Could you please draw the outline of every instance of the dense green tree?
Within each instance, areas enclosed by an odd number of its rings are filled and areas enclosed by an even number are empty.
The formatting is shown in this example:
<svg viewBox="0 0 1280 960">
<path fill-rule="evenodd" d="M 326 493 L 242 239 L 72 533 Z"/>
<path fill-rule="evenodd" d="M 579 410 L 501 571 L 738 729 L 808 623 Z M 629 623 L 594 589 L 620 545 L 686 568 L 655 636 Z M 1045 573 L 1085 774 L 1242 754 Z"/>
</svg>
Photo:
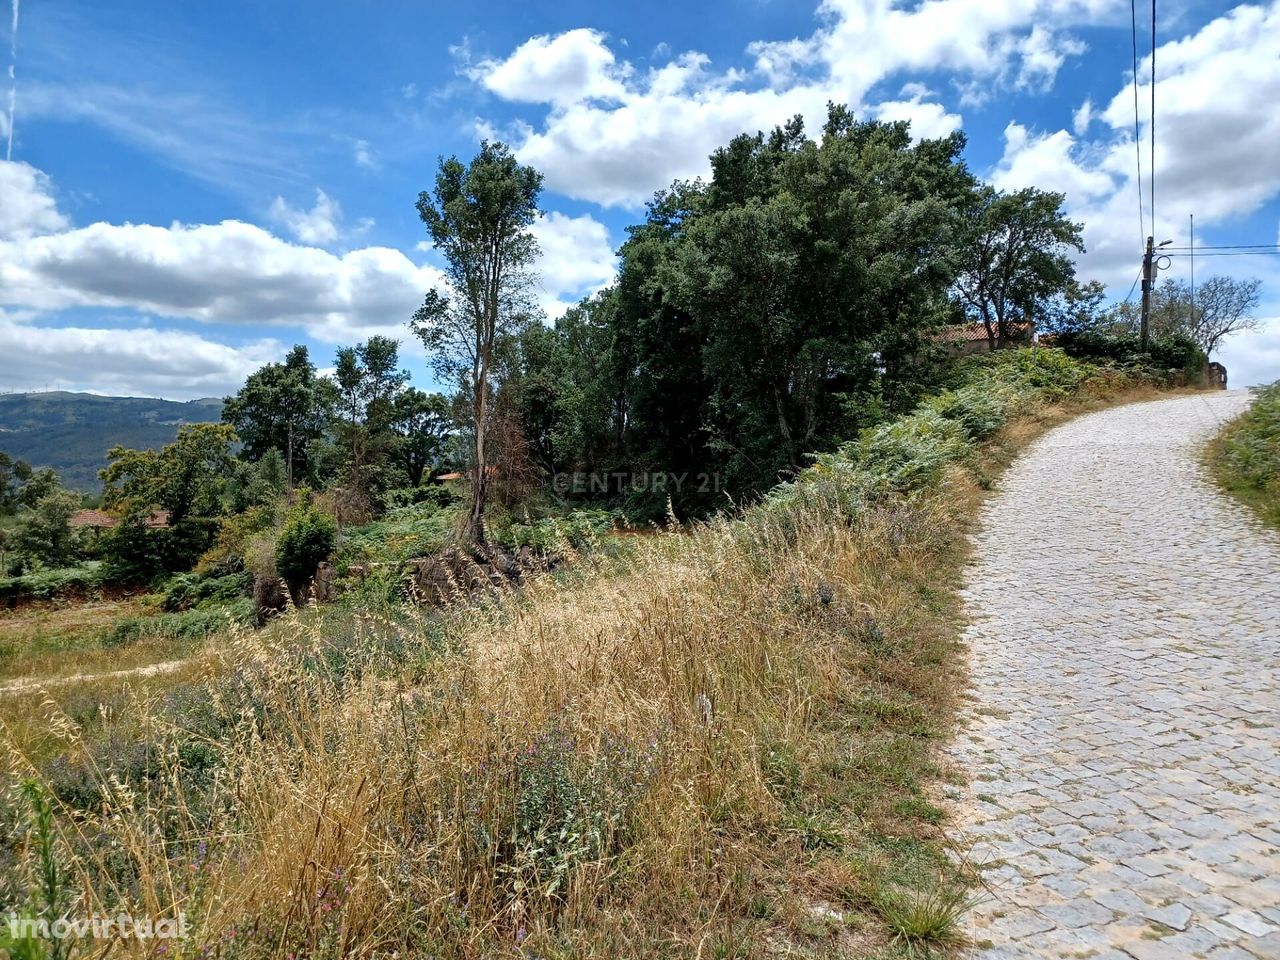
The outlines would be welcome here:
<svg viewBox="0 0 1280 960">
<path fill-rule="evenodd" d="M 308 491 L 304 490 L 297 503 L 289 512 L 276 545 L 276 570 L 289 586 L 295 604 L 301 604 L 305 598 L 305 592 L 315 575 L 319 564 L 331 555 L 336 545 L 337 527 L 333 517 L 314 508 Z"/>
<path fill-rule="evenodd" d="M 1068 251 L 1083 251 L 1081 225 L 1070 220 L 1063 211 L 1064 195 L 1030 188 L 1008 194 L 982 185 L 965 208 L 965 229 L 959 244 L 961 270 L 955 285 L 956 294 L 968 316 L 985 326 L 992 350 L 1009 342 L 1009 324 L 1021 318 L 1037 315 L 1050 300 L 1066 291 L 1074 278 L 1074 264 Z"/>
<path fill-rule="evenodd" d="M 395 455 L 411 486 L 418 486 L 427 472 L 442 460 L 449 438 L 453 420 L 448 402 L 445 397 L 437 393 L 428 394 L 410 386 L 396 396 L 393 406 L 391 427 L 398 438 Z"/>
<path fill-rule="evenodd" d="M 441 161 L 432 192 L 421 192 L 416 208 L 444 262 L 448 293 L 432 290 L 410 324 L 432 354 L 442 380 L 456 383 L 470 405 L 468 424 L 472 450 L 472 496 L 468 533 L 476 543 L 485 543 L 484 513 L 491 464 L 488 440 L 496 407 L 494 402 L 505 344 L 535 314 L 533 265 L 538 248 L 530 228 L 537 217 L 542 175 L 532 168 L 519 164 L 504 144 L 486 142 L 467 166 L 454 157 Z"/>
<path fill-rule="evenodd" d="M 283 363 L 269 363 L 249 376 L 241 390 L 224 401 L 222 420 L 233 426 L 243 446 L 242 456 L 251 461 L 258 461 L 270 450 L 277 450 L 284 458 L 288 487 L 298 480 L 313 480 L 312 447 L 323 437 L 334 400 L 332 383 L 317 375 L 305 345 L 296 345 L 289 353 Z"/>
<path fill-rule="evenodd" d="M 622 252 L 616 310 L 618 324 L 630 332 L 620 353 L 629 363 L 627 427 L 638 467 L 722 473 L 733 493 L 752 493 L 806 462 L 807 455 L 849 436 L 885 406 L 904 408 L 916 397 L 926 332 L 949 314 L 959 211 L 973 190 L 973 180 L 960 159 L 962 137 L 913 143 L 906 124 L 858 123 L 845 108 L 832 106 L 820 140 L 808 139 L 798 118 L 769 135 L 740 136 L 713 156 L 710 183 L 678 183 L 650 204 L 646 223 L 634 229 Z"/>
<path fill-rule="evenodd" d="M 133 450 L 117 446 L 108 451 L 109 466 L 101 472 L 106 504 L 132 518 L 146 517 L 156 506 L 168 511 L 170 525 L 177 526 L 189 517 L 208 517 L 220 513 L 223 488 L 231 463 L 231 446 L 236 440 L 234 429 L 228 424 L 188 424 L 180 427 L 175 441 L 159 450 Z"/>
<path fill-rule="evenodd" d="M 81 506 L 81 495 L 57 487 L 43 494 L 39 499 L 21 514 L 13 535 L 14 547 L 23 555 L 51 567 L 64 566 L 75 558 L 75 541 L 69 521 Z"/>
<path fill-rule="evenodd" d="M 398 342 L 388 337 L 374 336 L 362 344 L 340 349 L 335 360 L 336 399 L 334 425 L 343 460 L 341 472 L 345 484 L 366 497 L 395 484 L 386 474 L 394 465 L 394 457 L 398 444 L 394 428 L 397 400 L 405 389 L 410 375 L 400 367 Z"/>
<path fill-rule="evenodd" d="M 43 499 L 50 494 L 62 489 L 61 481 L 56 472 L 51 468 L 46 468 L 35 470 L 28 469 L 26 478 L 17 494 L 17 504 L 22 507 L 33 508 Z"/>
<path fill-rule="evenodd" d="M 20 504 L 20 495 L 22 487 L 32 476 L 32 467 L 22 458 L 15 459 L 5 452 L 0 451 L 0 516 L 12 515 Z"/>
<path fill-rule="evenodd" d="M 1112 325 L 1113 311 L 1105 306 L 1106 288 L 1104 284 L 1095 280 L 1083 284 L 1071 279 L 1059 293 L 1048 302 L 1040 315 L 1042 319 L 1042 329 L 1049 332 L 1074 334 L 1086 331 L 1099 331 Z"/>
</svg>

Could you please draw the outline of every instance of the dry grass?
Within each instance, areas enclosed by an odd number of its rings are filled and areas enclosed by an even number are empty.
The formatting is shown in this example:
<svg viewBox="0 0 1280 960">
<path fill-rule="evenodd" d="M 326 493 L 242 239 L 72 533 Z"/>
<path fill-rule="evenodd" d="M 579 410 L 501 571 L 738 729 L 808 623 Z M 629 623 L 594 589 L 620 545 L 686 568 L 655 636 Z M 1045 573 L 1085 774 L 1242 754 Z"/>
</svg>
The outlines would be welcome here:
<svg viewBox="0 0 1280 960">
<path fill-rule="evenodd" d="M 102 635 L 121 619 L 155 612 L 154 605 L 142 599 L 116 602 L 106 601 L 71 604 L 33 604 L 0 614 L 0 679 L 22 677 L 46 677 L 95 671 L 101 660 L 102 669 L 115 669 L 120 657 L 119 651 L 103 652 L 100 646 Z M 145 661 L 148 652 L 139 650 L 136 655 L 139 663 Z"/>
<path fill-rule="evenodd" d="M 846 523 L 814 508 L 797 509 L 778 527 L 764 514 L 630 541 L 622 559 L 591 559 L 481 608 L 381 617 L 332 609 L 291 617 L 259 635 L 233 634 L 209 675 L 179 691 L 141 688 L 109 721 L 90 723 L 47 702 L 46 729 L 65 755 L 56 777 L 16 748 L 9 759 L 15 775 L 36 777 L 60 801 L 61 851 L 71 868 L 70 894 L 85 912 L 186 913 L 193 928 L 182 955 L 504 957 L 857 957 L 944 952 L 954 947 L 965 882 L 945 850 L 937 749 L 949 734 L 963 680 L 957 599 L 966 525 L 990 475 L 1034 435 L 1073 412 L 1119 399 L 1104 388 L 1097 397 L 1006 430 L 971 469 L 954 468 L 940 491 L 886 503 Z M 104 746 L 123 736 L 146 747 L 130 767 Z M 11 875 L 31 869 L 20 856 Z"/>
<path fill-rule="evenodd" d="M 589 561 L 564 580 L 547 579 L 487 609 L 420 624 L 358 619 L 354 659 L 335 669 L 325 654 L 325 617 L 233 642 L 224 667 L 238 678 L 218 686 L 205 730 L 183 729 L 140 696 L 139 729 L 163 760 L 143 786 L 118 784 L 73 722 L 53 719 L 68 754 L 96 770 L 106 811 L 81 810 L 67 844 L 76 851 L 79 896 L 104 910 L 124 901 L 154 916 L 185 909 L 196 924 L 198 943 L 246 954 L 364 954 L 391 949 L 444 957 L 516 956 L 527 949 L 544 956 L 752 956 L 784 941 L 823 956 L 892 939 L 877 912 L 877 878 L 943 869 L 946 860 L 925 842 L 936 835 L 936 812 L 922 796 L 955 687 L 950 587 L 956 518 L 939 500 L 888 507 L 850 527 L 808 517 L 797 534 L 721 521 L 687 534 L 638 539 L 624 568 L 592 570 Z M 218 777 L 201 781 L 180 758 L 193 741 L 217 755 Z M 831 930 L 814 920 L 817 901 L 851 912 L 854 921 Z"/>
</svg>

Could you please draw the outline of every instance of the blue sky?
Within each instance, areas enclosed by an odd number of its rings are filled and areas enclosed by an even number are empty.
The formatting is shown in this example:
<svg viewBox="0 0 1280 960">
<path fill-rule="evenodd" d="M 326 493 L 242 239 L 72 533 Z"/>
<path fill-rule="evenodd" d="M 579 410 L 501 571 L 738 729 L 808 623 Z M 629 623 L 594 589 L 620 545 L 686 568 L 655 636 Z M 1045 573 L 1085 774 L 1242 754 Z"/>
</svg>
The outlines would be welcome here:
<svg viewBox="0 0 1280 960">
<path fill-rule="evenodd" d="M 828 100 L 851 103 L 861 116 L 910 119 L 921 137 L 965 130 L 971 167 L 1000 186 L 1062 190 L 1087 232 L 1081 275 L 1103 279 L 1121 299 L 1137 271 L 1141 236 L 1134 159 L 1129 10 L 1107 0 L 812 0 L 731 0 L 702 4 L 346 2 L 90 3 L 23 0 L 3 27 L 12 66 L 13 126 L 5 109 L 0 131 L 0 390 L 59 388 L 182 398 L 228 393 L 251 370 L 304 341 L 324 367 L 337 347 L 379 333 L 402 337 L 406 364 L 423 385 L 431 380 L 404 323 L 438 275 L 413 205 L 443 153 L 469 157 L 482 135 L 504 139 L 546 174 L 545 217 L 539 225 L 545 308 L 550 316 L 610 281 L 614 251 L 654 190 L 705 171 L 708 152 L 738 132 L 770 127 L 800 112 L 817 128 Z M 1157 60 L 1157 238 L 1186 242 L 1188 214 L 1195 213 L 1199 243 L 1276 243 L 1280 237 L 1280 0 L 1259 4 L 1168 2 L 1161 3 Z M 1222 353 L 1238 385 L 1280 375 L 1280 256 L 1202 260 L 1197 269 L 1262 278 L 1265 327 L 1231 342 Z M 1139 12 L 1141 77 L 1149 74 L 1149 11 Z M 1149 87 L 1140 90 L 1144 166 Z"/>
</svg>

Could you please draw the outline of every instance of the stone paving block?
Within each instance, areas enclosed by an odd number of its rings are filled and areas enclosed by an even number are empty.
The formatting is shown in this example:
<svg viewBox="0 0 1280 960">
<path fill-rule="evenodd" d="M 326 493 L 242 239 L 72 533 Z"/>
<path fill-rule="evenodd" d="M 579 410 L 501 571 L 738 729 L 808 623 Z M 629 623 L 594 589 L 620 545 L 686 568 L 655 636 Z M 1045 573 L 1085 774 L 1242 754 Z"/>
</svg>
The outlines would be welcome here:
<svg viewBox="0 0 1280 960">
<path fill-rule="evenodd" d="M 1200 466 L 1201 445 L 1250 401 L 1242 390 L 1121 407 L 1077 419 L 1045 435 L 1007 472 L 984 514 L 963 594 L 972 618 L 965 637 L 971 658 L 971 717 L 948 754 L 974 778 L 956 803 L 959 829 L 1004 859 L 988 876 L 993 895 L 974 909 L 970 922 L 992 946 L 978 957 L 1078 957 L 1280 959 L 1280 675 L 1280 538 L 1216 489 Z"/>
</svg>

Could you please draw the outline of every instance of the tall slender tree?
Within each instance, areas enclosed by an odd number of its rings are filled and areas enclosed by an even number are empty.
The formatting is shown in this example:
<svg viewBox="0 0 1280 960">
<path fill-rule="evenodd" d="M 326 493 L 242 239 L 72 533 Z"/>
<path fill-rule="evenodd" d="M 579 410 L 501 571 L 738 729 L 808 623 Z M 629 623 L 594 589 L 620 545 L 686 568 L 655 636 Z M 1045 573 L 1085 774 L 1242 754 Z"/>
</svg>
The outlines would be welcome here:
<svg viewBox="0 0 1280 960">
<path fill-rule="evenodd" d="M 494 414 L 494 398 L 502 351 L 507 343 L 535 314 L 533 266 L 539 250 L 530 228 L 540 214 L 538 204 L 543 178 L 535 169 L 519 164 L 504 144 L 486 142 L 467 166 L 454 157 L 441 161 L 432 193 L 421 192 L 416 208 L 445 264 L 447 291 L 432 290 L 410 322 L 411 328 L 433 355 L 438 374 L 456 383 L 468 402 L 473 474 L 469 532 L 475 543 L 485 544 L 484 518 L 490 463 L 488 436 Z"/>
</svg>

